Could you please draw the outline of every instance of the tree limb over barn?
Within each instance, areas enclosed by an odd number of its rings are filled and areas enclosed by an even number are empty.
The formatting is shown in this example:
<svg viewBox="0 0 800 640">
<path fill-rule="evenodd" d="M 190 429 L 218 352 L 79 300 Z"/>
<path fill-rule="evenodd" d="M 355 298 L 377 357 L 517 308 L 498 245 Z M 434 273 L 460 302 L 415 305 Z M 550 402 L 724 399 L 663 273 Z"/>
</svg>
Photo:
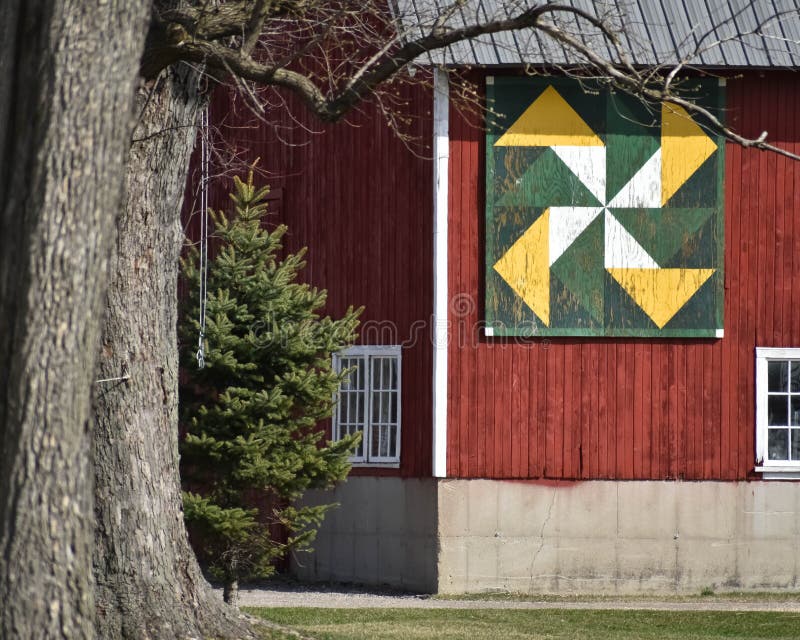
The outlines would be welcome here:
<svg viewBox="0 0 800 640">
<path fill-rule="evenodd" d="M 719 68 L 733 46 L 758 47 L 771 63 L 782 59 L 787 66 L 800 65 L 800 36 L 791 25 L 800 21 L 800 9 L 776 1 L 769 12 L 757 12 L 746 2 L 737 9 L 727 2 L 708 12 L 679 39 L 675 25 L 645 24 L 637 15 L 637 3 L 598 2 L 594 3 L 458 0 L 438 9 L 431 3 L 395 2 L 390 8 L 381 0 L 335 2 L 247 0 L 243 2 L 172 8 L 160 11 L 155 7 L 142 67 L 144 77 L 154 77 L 167 66 L 179 60 L 202 66 L 217 77 L 233 77 L 239 82 L 282 87 L 300 95 L 309 109 L 324 121 L 335 122 L 368 96 L 381 93 L 383 83 L 406 76 L 403 72 L 412 64 L 470 65 L 481 62 L 455 52 L 457 45 L 472 42 L 499 50 L 498 57 L 515 58 L 537 72 L 558 71 L 581 77 L 590 77 L 651 103 L 673 103 L 702 118 L 730 140 L 744 146 L 773 151 L 797 159 L 796 155 L 769 143 L 767 131 L 755 138 L 746 138 L 727 126 L 719 116 L 700 107 L 680 92 L 680 75 L 702 67 Z M 650 49 L 643 39 L 656 31 L 666 32 L 671 47 L 661 50 Z M 493 36 L 513 33 L 510 39 Z"/>
</svg>

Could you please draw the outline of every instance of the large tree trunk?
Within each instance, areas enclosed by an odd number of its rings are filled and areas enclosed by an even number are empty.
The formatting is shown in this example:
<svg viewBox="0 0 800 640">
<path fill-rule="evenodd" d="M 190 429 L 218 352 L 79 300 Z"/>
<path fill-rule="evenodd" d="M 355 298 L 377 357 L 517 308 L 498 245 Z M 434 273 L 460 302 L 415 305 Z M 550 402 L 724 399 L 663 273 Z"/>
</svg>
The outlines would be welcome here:
<svg viewBox="0 0 800 640">
<path fill-rule="evenodd" d="M 92 495 L 89 418 L 107 261 L 115 214 L 120 200 L 125 157 L 131 129 L 134 82 L 144 41 L 148 2 L 128 0 L 89 4 L 75 1 L 4 0 L 0 5 L 0 638 L 92 638 L 94 613 L 91 566 Z"/>
<path fill-rule="evenodd" d="M 183 239 L 179 216 L 190 153 L 195 139 L 198 98 L 195 74 L 182 69 L 163 75 L 147 96 L 140 96 L 141 120 L 136 130 L 129 161 L 125 205 L 117 229 L 117 240 L 111 263 L 99 372 L 103 378 L 130 377 L 105 384 L 97 401 L 95 447 L 97 529 L 95 555 L 99 633 L 104 639 L 246 637 L 246 621 L 212 592 L 202 576 L 188 541 L 183 521 L 178 470 L 177 411 L 178 362 L 176 324 L 178 258 Z"/>
</svg>

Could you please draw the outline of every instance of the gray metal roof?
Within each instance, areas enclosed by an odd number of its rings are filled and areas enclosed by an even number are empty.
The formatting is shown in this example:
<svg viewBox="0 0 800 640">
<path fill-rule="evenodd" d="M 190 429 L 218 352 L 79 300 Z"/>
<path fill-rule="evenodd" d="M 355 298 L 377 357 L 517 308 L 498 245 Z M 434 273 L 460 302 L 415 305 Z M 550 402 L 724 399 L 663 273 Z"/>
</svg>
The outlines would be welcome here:
<svg viewBox="0 0 800 640">
<path fill-rule="evenodd" d="M 612 25 L 625 51 L 635 65 L 673 64 L 679 62 L 704 67 L 767 67 L 800 68 L 800 0 L 563 0 L 560 4 L 582 9 Z M 521 63 L 548 65 L 572 65 L 586 62 L 582 56 L 538 31 L 529 29 L 483 36 L 431 53 L 429 60 L 435 64 L 495 66 L 517 65 Z M 406 37 L 416 37 L 429 33 L 435 21 L 450 7 L 455 7 L 443 25 L 450 28 L 516 15 L 527 7 L 543 3 L 530 0 L 470 0 L 460 3 L 449 0 L 396 0 L 395 7 L 406 30 Z M 619 61 L 608 40 L 586 22 L 566 13 L 548 19 L 607 59 Z"/>
</svg>

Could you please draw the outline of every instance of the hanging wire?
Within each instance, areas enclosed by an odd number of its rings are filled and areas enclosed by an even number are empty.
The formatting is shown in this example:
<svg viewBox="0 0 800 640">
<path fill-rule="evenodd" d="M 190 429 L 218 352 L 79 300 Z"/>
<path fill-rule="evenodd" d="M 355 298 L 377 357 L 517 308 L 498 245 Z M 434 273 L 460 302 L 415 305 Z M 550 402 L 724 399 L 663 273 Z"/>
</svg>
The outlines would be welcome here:
<svg viewBox="0 0 800 640">
<path fill-rule="evenodd" d="M 200 257 L 199 323 L 198 349 L 196 355 L 199 369 L 203 369 L 205 365 L 205 347 L 204 343 L 206 323 L 207 280 L 208 264 L 208 183 L 209 177 L 208 168 L 209 160 L 208 137 L 208 106 L 201 112 L 201 165 L 200 222 Z"/>
</svg>

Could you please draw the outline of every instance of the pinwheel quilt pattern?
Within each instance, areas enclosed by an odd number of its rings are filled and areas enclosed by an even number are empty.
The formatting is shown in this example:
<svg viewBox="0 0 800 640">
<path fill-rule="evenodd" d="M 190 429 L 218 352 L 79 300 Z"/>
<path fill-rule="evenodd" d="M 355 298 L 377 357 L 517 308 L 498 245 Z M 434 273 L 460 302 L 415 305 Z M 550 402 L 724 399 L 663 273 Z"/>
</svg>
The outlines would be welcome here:
<svg viewBox="0 0 800 640">
<path fill-rule="evenodd" d="M 723 326 L 723 190 L 724 144 L 700 119 L 675 104 L 648 104 L 619 92 L 566 78 L 494 77 L 487 84 L 485 279 L 487 334 L 498 336 L 568 336 L 721 337 Z M 717 79 L 693 79 L 682 83 L 689 98 L 718 115 L 723 113 L 724 88 Z"/>
</svg>

